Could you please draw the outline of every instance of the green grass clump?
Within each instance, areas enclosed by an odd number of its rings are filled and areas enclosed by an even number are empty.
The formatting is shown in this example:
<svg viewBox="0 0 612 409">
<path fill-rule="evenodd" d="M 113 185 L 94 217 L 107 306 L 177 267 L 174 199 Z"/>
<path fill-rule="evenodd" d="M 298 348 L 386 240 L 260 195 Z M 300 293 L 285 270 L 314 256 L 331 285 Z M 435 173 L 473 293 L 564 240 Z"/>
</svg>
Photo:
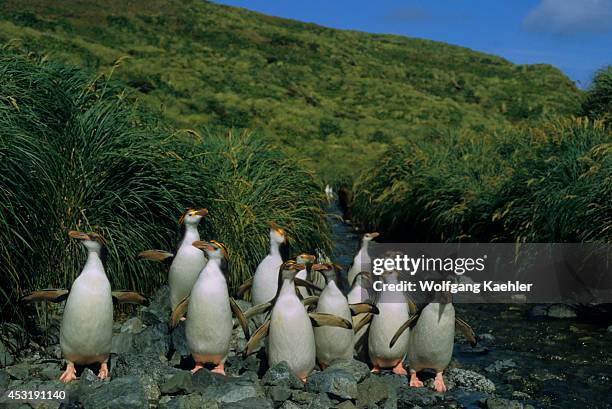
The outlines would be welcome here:
<svg viewBox="0 0 612 409">
<path fill-rule="evenodd" d="M 438 241 L 505 241 L 556 242 L 611 241 L 612 234 L 612 136 L 601 123 L 582 119 L 567 119 L 537 128 L 524 127 L 485 136 L 453 131 L 441 138 L 430 138 L 390 149 L 372 169 L 363 173 L 354 183 L 353 216 L 365 228 L 385 231 L 387 240 Z"/>
<path fill-rule="evenodd" d="M 50 287 L 67 288 L 80 271 L 85 259 L 84 248 L 66 235 L 70 229 L 97 230 L 110 242 L 107 272 L 114 288 L 128 288 L 149 293 L 166 280 L 166 272 L 158 265 L 136 260 L 137 251 L 149 248 L 173 249 L 177 239 L 177 219 L 185 207 L 208 207 L 212 213 L 202 229 L 205 238 L 226 241 L 232 258 L 231 283 L 236 285 L 254 269 L 267 248 L 267 221 L 274 220 L 287 228 L 294 238 L 294 248 L 306 251 L 328 246 L 327 233 L 319 203 L 323 199 L 314 178 L 297 163 L 248 135 L 228 136 L 226 132 L 196 138 L 171 130 L 105 79 L 92 79 L 80 70 L 1 49 L 0 57 L 0 273 L 2 277 L 0 302 L 3 320 L 19 316 L 18 297 L 34 289 Z"/>
<path fill-rule="evenodd" d="M 612 65 L 601 68 L 595 75 L 592 82 L 589 87 L 587 94 L 582 106 L 583 112 L 588 117 L 601 120 L 608 126 L 612 124 Z"/>
</svg>

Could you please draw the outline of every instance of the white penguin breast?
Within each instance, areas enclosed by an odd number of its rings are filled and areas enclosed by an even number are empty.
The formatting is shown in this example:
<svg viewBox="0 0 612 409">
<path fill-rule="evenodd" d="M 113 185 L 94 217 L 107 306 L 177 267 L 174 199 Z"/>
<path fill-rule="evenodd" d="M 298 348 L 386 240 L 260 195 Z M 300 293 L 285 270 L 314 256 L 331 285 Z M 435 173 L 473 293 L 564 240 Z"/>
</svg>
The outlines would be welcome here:
<svg viewBox="0 0 612 409">
<path fill-rule="evenodd" d="M 276 294 L 278 286 L 278 274 L 282 261 L 281 256 L 267 255 L 262 261 L 257 268 L 253 278 L 252 293 L 253 304 L 256 305 L 267 302 L 273 299 Z"/>
<path fill-rule="evenodd" d="M 378 358 L 391 359 L 400 359 L 405 355 L 408 347 L 409 330 L 406 330 L 400 337 L 393 348 L 389 348 L 389 343 L 401 325 L 407 321 L 409 317 L 409 312 L 407 304 L 396 302 L 379 302 L 377 305 L 379 311 L 379 315 L 374 315 L 370 325 L 369 338 L 368 337 L 370 355 Z"/>
<path fill-rule="evenodd" d="M 168 280 L 169 282 L 172 308 L 174 309 L 185 297 L 189 295 L 191 290 L 201 271 L 206 266 L 207 260 L 203 252 L 190 244 L 185 244 L 180 246 L 176 254 L 170 267 Z"/>
<path fill-rule="evenodd" d="M 281 294 L 277 300 L 272 311 L 269 333 L 269 340 L 268 349 L 270 366 L 285 360 L 295 374 L 309 373 L 315 365 L 315 344 L 313 328 L 306 310 L 295 294 Z"/>
<path fill-rule="evenodd" d="M 335 359 L 351 359 L 353 351 L 353 330 L 335 327 L 325 326 L 314 328 L 317 358 L 326 364 Z M 317 306 L 317 312 L 327 313 L 336 315 L 351 321 L 351 313 L 348 305 L 348 301 L 334 283 L 326 286 L 320 296 Z"/>
<path fill-rule="evenodd" d="M 417 322 L 410 332 L 410 336 L 408 352 L 410 366 L 418 370 L 428 368 L 434 369 L 441 372 L 447 366 L 451 359 L 454 342 L 455 324 L 455 312 L 452 304 L 448 304 L 430 303 L 422 310 Z"/>
<path fill-rule="evenodd" d="M 60 332 L 60 345 L 65 357 L 69 360 L 79 363 L 88 363 L 92 357 L 106 356 L 110 353 L 112 338 L 113 316 L 113 307 L 110 284 L 105 274 L 101 272 L 92 273 L 84 270 L 74 282 L 65 305 Z"/>
</svg>

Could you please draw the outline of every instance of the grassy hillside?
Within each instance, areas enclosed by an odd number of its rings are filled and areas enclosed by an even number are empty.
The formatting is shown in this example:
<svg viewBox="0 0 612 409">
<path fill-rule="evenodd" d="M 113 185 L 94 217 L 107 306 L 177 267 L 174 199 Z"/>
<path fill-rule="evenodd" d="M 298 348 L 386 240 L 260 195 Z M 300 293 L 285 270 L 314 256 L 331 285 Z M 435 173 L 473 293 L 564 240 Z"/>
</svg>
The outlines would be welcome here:
<svg viewBox="0 0 612 409">
<path fill-rule="evenodd" d="M 298 156 L 313 159 L 312 165 L 327 180 L 353 177 L 391 144 L 430 134 L 431 129 L 457 128 L 478 132 L 504 128 L 515 123 L 538 121 L 544 117 L 578 112 L 582 96 L 570 80 L 553 67 L 545 65 L 514 65 L 501 58 L 433 41 L 337 30 L 268 16 L 198 0 L 105 0 L 97 1 L 5 0 L 0 3 L 0 41 L 106 74 L 117 59 L 122 63 L 113 75 L 137 91 L 146 103 L 163 109 L 167 117 L 180 126 L 195 127 L 205 124 L 254 128 Z"/>
</svg>

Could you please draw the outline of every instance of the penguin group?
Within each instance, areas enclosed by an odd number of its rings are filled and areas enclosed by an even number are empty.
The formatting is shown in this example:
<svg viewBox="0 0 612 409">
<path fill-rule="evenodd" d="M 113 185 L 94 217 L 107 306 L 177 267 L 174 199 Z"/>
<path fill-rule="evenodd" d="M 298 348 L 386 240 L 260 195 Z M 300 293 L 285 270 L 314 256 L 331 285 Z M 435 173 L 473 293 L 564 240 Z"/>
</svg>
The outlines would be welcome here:
<svg viewBox="0 0 612 409">
<path fill-rule="evenodd" d="M 349 292 L 346 296 L 341 290 L 341 267 L 325 257 L 301 254 L 292 259 L 286 257 L 287 232 L 274 222 L 270 223 L 269 237 L 270 251 L 261 261 L 252 277 L 237 290 L 240 297 L 249 291 L 253 306 L 244 312 L 230 295 L 227 282 L 229 252 L 223 243 L 213 240 L 203 241 L 197 227 L 209 212 L 205 209 L 187 209 L 178 221 L 183 231 L 176 251 L 148 250 L 139 253 L 140 258 L 169 264 L 168 279 L 172 311 L 168 324 L 172 329 L 183 319 L 187 345 L 195 363 L 191 373 L 199 371 L 207 364 L 214 366 L 212 372 L 225 375 L 225 362 L 229 354 L 235 316 L 247 339 L 243 357 L 253 353 L 265 337 L 265 350 L 269 366 L 285 361 L 293 372 L 304 382 L 317 365 L 323 370 L 335 360 L 355 358 L 369 361 L 373 374 L 387 368 L 399 375 L 409 375 L 403 364 L 408 357 L 410 376 L 409 385 L 415 387 L 423 386 L 416 373 L 424 369 L 436 370 L 434 385 L 437 392 L 447 391 L 442 374 L 451 360 L 456 326 L 475 344 L 476 338 L 468 324 L 457 318 L 448 293 L 434 294 L 430 302 L 418 308 L 407 298 L 400 302 L 385 299 L 386 294 L 371 294 L 370 289 L 375 278 L 390 283 L 398 281 L 397 272 L 386 272 L 379 278 L 362 269 L 369 257 L 368 245 L 379 233 L 365 233 L 361 246 L 348 273 Z M 99 379 L 108 377 L 108 361 L 111 349 L 113 322 L 113 302 L 146 304 L 148 300 L 139 293 L 128 291 L 112 291 L 105 270 L 106 241 L 100 234 L 69 231 L 69 237 L 82 242 L 87 251 L 87 261 L 69 290 L 48 290 L 36 291 L 23 298 L 24 302 L 43 301 L 66 302 L 60 330 L 60 347 L 67 366 L 60 378 L 64 383 L 76 379 L 75 365 L 100 364 Z M 250 337 L 249 319 L 259 326 Z"/>
</svg>

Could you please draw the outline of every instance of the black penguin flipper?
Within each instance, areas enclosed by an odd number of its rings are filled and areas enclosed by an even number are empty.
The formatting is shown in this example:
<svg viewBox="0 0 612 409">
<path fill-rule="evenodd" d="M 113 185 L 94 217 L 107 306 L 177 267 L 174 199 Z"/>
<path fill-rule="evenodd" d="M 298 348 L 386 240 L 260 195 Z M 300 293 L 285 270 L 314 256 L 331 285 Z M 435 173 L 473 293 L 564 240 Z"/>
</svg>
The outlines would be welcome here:
<svg viewBox="0 0 612 409">
<path fill-rule="evenodd" d="M 371 322 L 373 318 L 373 314 L 372 313 L 368 313 L 362 317 L 359 322 L 357 322 L 353 329 L 354 333 L 358 333 L 360 330 Z"/>
<path fill-rule="evenodd" d="M 393 348 L 393 347 L 397 341 L 406 329 L 411 328 L 415 325 L 419 317 L 420 317 L 420 313 L 417 313 L 408 319 L 405 323 L 400 326 L 392 338 L 389 344 L 389 348 Z"/>
<path fill-rule="evenodd" d="M 309 296 L 309 297 L 302 299 L 302 302 L 305 307 L 313 306 L 317 304 L 319 299 L 319 296 Z"/>
<path fill-rule="evenodd" d="M 245 292 L 249 290 L 252 286 L 253 282 L 253 277 L 252 277 L 247 280 L 238 288 L 237 292 L 237 296 L 241 297 L 242 296 L 243 296 Z"/>
<path fill-rule="evenodd" d="M 254 316 L 257 315 L 268 312 L 271 308 L 272 308 L 273 304 L 272 302 L 266 302 L 252 307 L 245 312 L 244 315 L 246 319 L 249 319 Z"/>
<path fill-rule="evenodd" d="M 66 289 L 46 289 L 44 290 L 35 291 L 28 295 L 21 298 L 19 302 L 27 303 L 43 301 L 46 301 L 58 303 L 66 300 L 69 294 L 70 290 Z"/>
<path fill-rule="evenodd" d="M 146 250 L 138 253 L 138 258 L 151 261 L 160 262 L 166 264 L 170 263 L 174 259 L 174 254 L 170 252 L 162 250 L 158 250 L 154 249 L 155 250 Z"/>
<path fill-rule="evenodd" d="M 349 307 L 353 316 L 361 313 L 366 313 L 378 315 L 379 311 L 376 305 L 369 303 L 364 303 L 359 303 L 349 304 Z"/>
<path fill-rule="evenodd" d="M 231 309 L 233 313 L 237 319 L 240 325 L 247 340 L 250 338 L 250 333 L 249 328 L 248 321 L 240 307 L 231 296 L 229 299 Z"/>
<path fill-rule="evenodd" d="M 477 337 L 470 325 L 463 320 L 459 318 L 456 318 L 455 321 L 456 327 L 458 327 L 470 343 L 471 346 L 476 346 L 477 342 Z"/>
<path fill-rule="evenodd" d="M 333 314 L 324 313 L 316 312 L 311 312 L 307 315 L 309 315 L 313 326 L 331 326 L 343 328 L 348 329 L 352 329 L 352 323 L 349 321 L 343 318 Z"/>
<path fill-rule="evenodd" d="M 306 288 L 320 292 L 322 292 L 322 288 L 309 281 L 301 279 L 296 277 L 294 280 L 295 285 L 298 286 L 306 287 Z"/>
<path fill-rule="evenodd" d="M 257 346 L 262 339 L 266 337 L 269 331 L 270 325 L 270 319 L 267 319 L 255 332 L 252 336 L 248 341 L 243 352 L 243 359 L 254 353 Z"/>
<path fill-rule="evenodd" d="M 140 293 L 132 291 L 124 290 L 119 291 L 114 291 L 111 293 L 113 298 L 113 303 L 127 303 L 134 304 L 143 305 L 147 306 L 149 303 L 148 299 Z"/>
<path fill-rule="evenodd" d="M 171 316 L 169 324 L 170 328 L 173 329 L 175 328 L 182 317 L 186 314 L 189 303 L 189 296 L 187 296 L 179 303 L 172 313 Z"/>
</svg>

